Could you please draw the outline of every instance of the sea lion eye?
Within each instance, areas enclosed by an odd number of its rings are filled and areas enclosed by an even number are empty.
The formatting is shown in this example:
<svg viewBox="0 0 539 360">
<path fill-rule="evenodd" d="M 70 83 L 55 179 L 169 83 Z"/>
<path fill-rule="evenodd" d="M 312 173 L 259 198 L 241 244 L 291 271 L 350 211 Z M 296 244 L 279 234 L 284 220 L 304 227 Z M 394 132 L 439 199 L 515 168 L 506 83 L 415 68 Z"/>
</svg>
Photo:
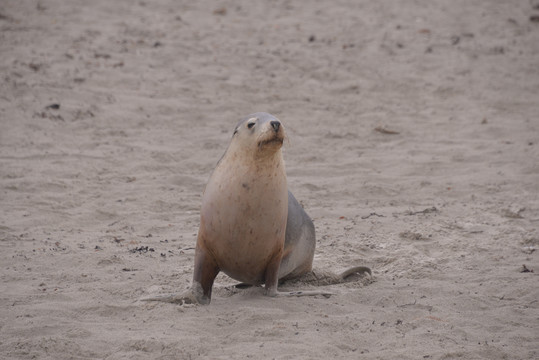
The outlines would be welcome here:
<svg viewBox="0 0 539 360">
<path fill-rule="evenodd" d="M 247 125 L 248 129 L 250 129 L 254 127 L 255 123 L 256 122 L 249 122 Z"/>
</svg>

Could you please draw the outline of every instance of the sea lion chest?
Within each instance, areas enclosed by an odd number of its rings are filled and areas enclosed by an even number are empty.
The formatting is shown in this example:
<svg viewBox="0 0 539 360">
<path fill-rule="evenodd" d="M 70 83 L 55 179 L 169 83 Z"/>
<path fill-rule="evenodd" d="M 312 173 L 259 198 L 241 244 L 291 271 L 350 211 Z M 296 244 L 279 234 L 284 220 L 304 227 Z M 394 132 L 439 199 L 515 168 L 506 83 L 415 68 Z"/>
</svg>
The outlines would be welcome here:
<svg viewBox="0 0 539 360">
<path fill-rule="evenodd" d="M 217 261 L 220 269 L 235 280 L 258 285 L 263 282 L 267 265 L 273 257 L 282 255 L 284 245 L 288 205 L 288 200 L 286 178 L 282 156 L 280 152 L 273 157 L 257 161 L 250 161 L 232 156 L 225 156 L 217 166 L 208 183 L 202 200 L 201 217 L 201 226 L 204 232 L 204 245 Z"/>
</svg>

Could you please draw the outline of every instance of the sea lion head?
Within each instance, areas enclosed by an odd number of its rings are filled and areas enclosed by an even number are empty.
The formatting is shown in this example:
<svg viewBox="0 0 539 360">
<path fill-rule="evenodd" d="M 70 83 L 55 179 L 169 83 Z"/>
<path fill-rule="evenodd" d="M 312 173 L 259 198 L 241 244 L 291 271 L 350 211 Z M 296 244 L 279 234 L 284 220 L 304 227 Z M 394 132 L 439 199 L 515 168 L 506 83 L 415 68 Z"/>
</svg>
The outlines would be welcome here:
<svg viewBox="0 0 539 360">
<path fill-rule="evenodd" d="M 284 139 L 286 135 L 283 124 L 277 118 L 270 114 L 262 112 L 258 112 L 247 116 L 238 122 L 233 134 L 233 138 L 232 142 L 236 142 L 240 143 L 244 150 L 260 155 L 267 154 L 267 155 L 275 153 L 282 147 Z"/>
</svg>

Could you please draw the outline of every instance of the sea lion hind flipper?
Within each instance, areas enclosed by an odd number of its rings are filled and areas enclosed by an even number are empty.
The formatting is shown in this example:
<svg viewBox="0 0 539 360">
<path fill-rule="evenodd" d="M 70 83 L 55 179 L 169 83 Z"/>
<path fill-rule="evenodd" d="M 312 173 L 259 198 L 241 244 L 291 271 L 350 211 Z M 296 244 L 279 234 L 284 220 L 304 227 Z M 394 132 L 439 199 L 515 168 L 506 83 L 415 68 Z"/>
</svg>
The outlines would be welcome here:
<svg viewBox="0 0 539 360">
<path fill-rule="evenodd" d="M 369 274 L 372 278 L 372 272 L 370 268 L 365 266 L 358 266 L 347 269 L 339 275 L 341 280 L 345 281 L 353 275 L 358 274 L 364 275 L 365 274 Z"/>
</svg>

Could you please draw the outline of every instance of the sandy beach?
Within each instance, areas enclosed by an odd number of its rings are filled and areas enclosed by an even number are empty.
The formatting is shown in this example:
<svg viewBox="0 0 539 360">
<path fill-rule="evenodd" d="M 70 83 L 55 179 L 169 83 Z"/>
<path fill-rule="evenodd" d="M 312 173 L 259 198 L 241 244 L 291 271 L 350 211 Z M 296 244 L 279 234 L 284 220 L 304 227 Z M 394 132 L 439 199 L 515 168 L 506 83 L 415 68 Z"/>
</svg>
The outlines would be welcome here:
<svg viewBox="0 0 539 360">
<path fill-rule="evenodd" d="M 490 0 L 322 1 L 119 1 L 1 0 L 0 11 L 0 359 L 539 359 L 539 2 Z M 141 297 L 186 290 L 191 282 L 202 192 L 240 117 L 259 111 L 269 112 L 281 120 L 289 134 L 284 150 L 289 188 L 313 219 L 318 233 L 314 269 L 337 272 L 356 265 L 370 266 L 374 276 L 334 285 L 284 284 L 283 289 L 324 289 L 334 296 L 268 298 L 260 288 L 237 290 L 231 287 L 237 282 L 222 274 L 217 277 L 210 306 L 141 302 Z"/>
</svg>

